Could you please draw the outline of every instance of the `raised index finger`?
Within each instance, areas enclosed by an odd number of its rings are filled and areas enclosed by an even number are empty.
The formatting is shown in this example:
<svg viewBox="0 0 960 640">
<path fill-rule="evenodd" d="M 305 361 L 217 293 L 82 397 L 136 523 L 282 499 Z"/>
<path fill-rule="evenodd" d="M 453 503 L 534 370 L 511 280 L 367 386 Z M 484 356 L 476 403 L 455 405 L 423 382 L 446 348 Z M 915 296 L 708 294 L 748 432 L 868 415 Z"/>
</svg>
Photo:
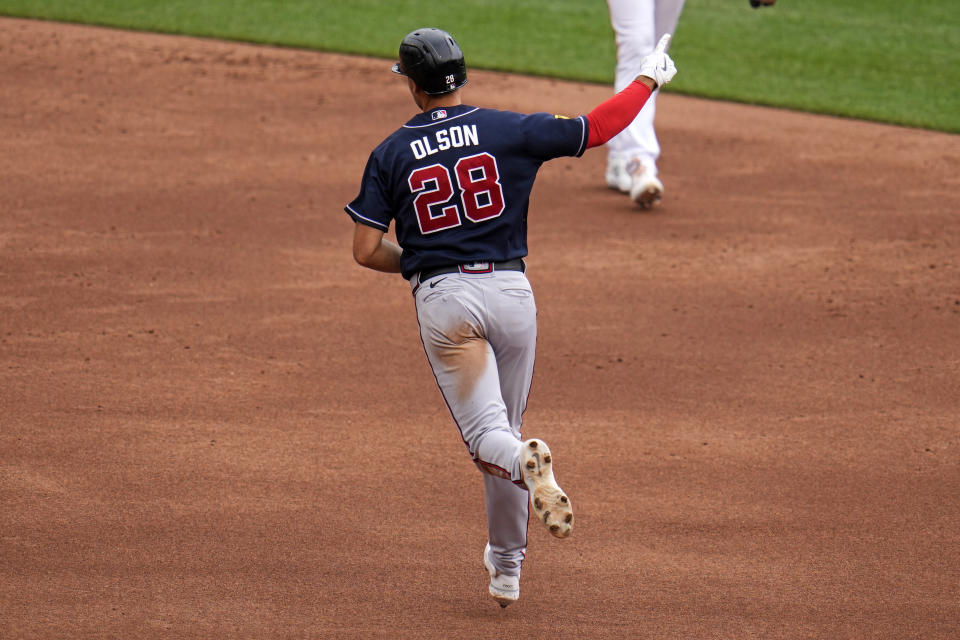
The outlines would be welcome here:
<svg viewBox="0 0 960 640">
<path fill-rule="evenodd" d="M 665 34 L 660 40 L 656 46 L 655 51 L 661 53 L 665 52 L 666 49 L 671 38 L 671 34 Z"/>
</svg>

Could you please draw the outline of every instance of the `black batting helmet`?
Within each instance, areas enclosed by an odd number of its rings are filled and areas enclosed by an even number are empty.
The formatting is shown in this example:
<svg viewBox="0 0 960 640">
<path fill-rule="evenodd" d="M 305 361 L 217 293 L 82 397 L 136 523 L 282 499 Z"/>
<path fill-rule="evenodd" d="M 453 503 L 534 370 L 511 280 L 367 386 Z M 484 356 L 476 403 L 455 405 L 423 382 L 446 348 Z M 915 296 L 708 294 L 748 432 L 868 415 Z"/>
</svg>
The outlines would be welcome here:
<svg viewBox="0 0 960 640">
<path fill-rule="evenodd" d="M 435 95 L 449 93 L 458 89 L 467 83 L 466 67 L 462 50 L 450 34 L 445 31 L 434 28 L 421 28 L 410 33 L 403 40 L 399 49 L 399 60 L 393 67 L 392 72 L 410 77 L 426 94 Z"/>
</svg>

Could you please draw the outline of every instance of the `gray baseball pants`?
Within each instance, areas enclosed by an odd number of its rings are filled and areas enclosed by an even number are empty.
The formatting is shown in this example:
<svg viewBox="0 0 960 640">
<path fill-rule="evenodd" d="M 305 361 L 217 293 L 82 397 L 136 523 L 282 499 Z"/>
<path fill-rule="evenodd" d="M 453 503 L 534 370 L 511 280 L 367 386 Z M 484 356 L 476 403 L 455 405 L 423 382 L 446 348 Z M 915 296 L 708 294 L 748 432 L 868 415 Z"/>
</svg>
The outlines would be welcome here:
<svg viewBox="0 0 960 640">
<path fill-rule="evenodd" d="M 483 473 L 489 540 L 496 568 L 508 575 L 519 575 L 526 547 L 526 535 L 529 513 L 528 493 L 521 480 L 519 464 L 522 416 L 525 409 L 533 375 L 537 329 L 535 300 L 527 277 L 520 271 L 496 271 L 488 274 L 451 273 L 435 276 L 420 283 L 417 275 L 411 278 L 423 346 L 441 392 L 471 456 Z"/>
</svg>

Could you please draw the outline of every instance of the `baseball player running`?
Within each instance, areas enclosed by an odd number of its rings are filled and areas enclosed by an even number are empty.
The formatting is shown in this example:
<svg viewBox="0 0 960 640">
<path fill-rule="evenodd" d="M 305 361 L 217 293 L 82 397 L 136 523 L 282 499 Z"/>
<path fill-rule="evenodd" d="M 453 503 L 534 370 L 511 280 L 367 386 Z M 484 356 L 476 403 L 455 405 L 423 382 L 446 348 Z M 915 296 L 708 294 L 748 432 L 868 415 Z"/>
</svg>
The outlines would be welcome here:
<svg viewBox="0 0 960 640">
<path fill-rule="evenodd" d="M 666 51 L 667 35 L 639 67 L 639 76 L 625 89 L 584 116 L 572 119 L 541 113 L 529 115 L 463 105 L 460 90 L 468 82 L 463 52 L 448 32 L 425 27 L 404 37 L 393 72 L 407 77 L 408 88 L 420 112 L 375 148 L 366 163 L 359 195 L 344 208 L 355 223 L 353 254 L 358 263 L 374 270 L 403 274 L 413 292 L 422 343 L 437 383 L 471 457 L 483 474 L 489 540 L 482 557 L 490 578 L 489 593 L 502 607 L 517 601 L 530 506 L 552 535 L 562 539 L 570 535 L 574 521 L 571 501 L 555 480 L 551 449 L 540 439 L 521 440 L 521 424 L 532 380 L 537 326 L 534 297 L 525 273 L 527 219 L 530 193 L 540 165 L 554 157 L 582 155 L 586 149 L 603 144 L 632 121 L 654 89 L 670 80 L 677 71 Z M 399 245 L 384 237 L 393 221 Z"/>
</svg>

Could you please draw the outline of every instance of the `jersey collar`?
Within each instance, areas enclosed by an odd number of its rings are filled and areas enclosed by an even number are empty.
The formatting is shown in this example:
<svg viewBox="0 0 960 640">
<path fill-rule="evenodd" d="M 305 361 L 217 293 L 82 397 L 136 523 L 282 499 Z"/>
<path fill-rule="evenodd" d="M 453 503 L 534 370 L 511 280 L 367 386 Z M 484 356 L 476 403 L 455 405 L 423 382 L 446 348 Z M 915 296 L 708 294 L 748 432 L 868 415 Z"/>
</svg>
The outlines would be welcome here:
<svg viewBox="0 0 960 640">
<path fill-rule="evenodd" d="M 444 124 L 450 121 L 461 117 L 477 110 L 479 108 L 468 105 L 459 105 L 448 107 L 439 107 L 416 115 L 405 124 L 403 128 L 421 128 Z"/>
</svg>

